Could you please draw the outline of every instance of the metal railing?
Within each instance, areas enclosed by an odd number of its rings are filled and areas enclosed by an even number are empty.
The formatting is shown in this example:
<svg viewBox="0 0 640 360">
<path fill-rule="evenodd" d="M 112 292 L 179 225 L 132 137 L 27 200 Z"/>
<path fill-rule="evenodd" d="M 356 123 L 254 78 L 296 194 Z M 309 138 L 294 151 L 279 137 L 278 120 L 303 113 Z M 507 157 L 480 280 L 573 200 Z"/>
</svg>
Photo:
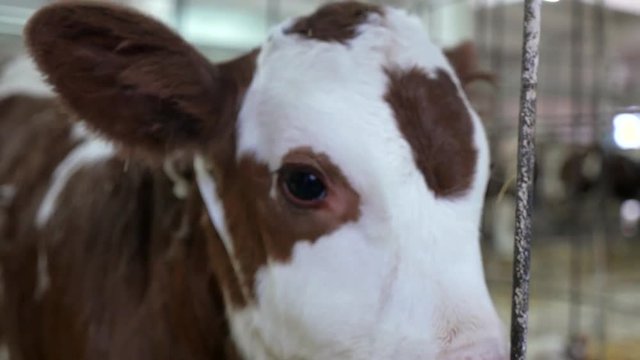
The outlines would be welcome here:
<svg viewBox="0 0 640 360">
<path fill-rule="evenodd" d="M 525 0 L 524 7 L 523 48 L 519 120 L 516 219 L 513 276 L 512 310 L 511 315 L 511 360 L 526 359 L 528 320 L 530 269 L 532 229 L 533 189 L 534 180 L 535 148 L 535 133 L 538 73 L 541 5 L 541 0 Z"/>
</svg>

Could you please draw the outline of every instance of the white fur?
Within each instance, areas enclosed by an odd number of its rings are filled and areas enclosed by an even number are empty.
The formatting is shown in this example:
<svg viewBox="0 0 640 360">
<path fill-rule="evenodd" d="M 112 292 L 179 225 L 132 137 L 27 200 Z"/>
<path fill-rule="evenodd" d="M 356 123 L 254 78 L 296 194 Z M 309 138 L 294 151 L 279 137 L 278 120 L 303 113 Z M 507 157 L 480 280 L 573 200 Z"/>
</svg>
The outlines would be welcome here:
<svg viewBox="0 0 640 360">
<path fill-rule="evenodd" d="M 22 55 L 16 57 L 5 66 L 0 77 L 0 100 L 10 95 L 23 94 L 38 97 L 53 97 L 54 95 L 50 87 L 43 81 L 41 73 L 37 70 L 32 60 L 27 55 Z"/>
<path fill-rule="evenodd" d="M 163 163 L 163 170 L 166 176 L 172 181 L 173 185 L 173 193 L 176 198 L 185 200 L 188 197 L 190 184 L 188 180 L 184 176 L 180 174 L 176 168 L 175 163 L 170 159 L 166 159 Z"/>
<path fill-rule="evenodd" d="M 372 15 L 367 23 L 360 27 L 360 35 L 346 45 L 304 39 L 281 32 L 288 22 L 276 29 L 261 52 L 256 73 L 241 110 L 239 121 L 238 159 L 251 154 L 275 171 L 286 153 L 297 147 L 310 147 L 316 152 L 325 154 L 337 165 L 360 196 L 361 217 L 318 239 L 312 244 L 303 239 L 294 247 L 291 263 L 270 263 L 259 271 L 256 284 L 257 304 L 230 314 L 232 331 L 242 353 L 249 359 L 433 359 L 448 348 L 488 341 L 503 349 L 501 327 L 484 283 L 479 246 L 479 225 L 489 160 L 486 138 L 479 119 L 459 90 L 472 115 L 478 160 L 473 186 L 464 197 L 440 200 L 427 186 L 413 159 L 411 147 L 399 131 L 391 109 L 383 99 L 389 83 L 383 67 L 409 68 L 416 66 L 431 74 L 440 69 L 455 77 L 442 52 L 433 45 L 418 20 L 401 11 L 387 8 L 385 16 Z"/>
<path fill-rule="evenodd" d="M 225 222 L 225 213 L 223 204 L 217 193 L 217 187 L 212 177 L 209 173 L 208 167 L 205 159 L 201 156 L 197 155 L 194 160 L 194 168 L 196 176 L 196 180 L 202 198 L 207 210 L 211 222 L 217 231 L 222 241 L 228 256 L 229 256 L 237 280 L 241 282 L 240 287 L 244 297 L 248 299 L 249 295 L 249 291 L 244 280 L 243 274 L 239 269 L 239 265 L 234 256 L 234 248 L 233 243 Z"/>
<path fill-rule="evenodd" d="M 75 122 L 72 127 L 70 136 L 72 141 L 83 141 L 87 139 L 89 139 L 95 136 L 87 127 L 84 122 Z"/>
<path fill-rule="evenodd" d="M 75 173 L 83 167 L 102 161 L 111 157 L 115 154 L 115 150 L 112 145 L 100 139 L 94 138 L 82 143 L 72 150 L 62 162 L 57 167 L 52 176 L 51 184 L 44 197 L 38 210 L 35 221 L 37 227 L 42 227 L 46 225 L 55 210 L 59 196 L 65 188 L 68 182 Z"/>
<path fill-rule="evenodd" d="M 217 187 L 207 169 L 206 160 L 204 160 L 202 156 L 196 156 L 194 162 L 194 167 L 196 175 L 196 180 L 211 221 L 219 233 L 222 241 L 227 251 L 231 255 L 234 253 L 232 241 L 225 222 L 224 209 L 223 205 L 217 194 Z"/>
</svg>

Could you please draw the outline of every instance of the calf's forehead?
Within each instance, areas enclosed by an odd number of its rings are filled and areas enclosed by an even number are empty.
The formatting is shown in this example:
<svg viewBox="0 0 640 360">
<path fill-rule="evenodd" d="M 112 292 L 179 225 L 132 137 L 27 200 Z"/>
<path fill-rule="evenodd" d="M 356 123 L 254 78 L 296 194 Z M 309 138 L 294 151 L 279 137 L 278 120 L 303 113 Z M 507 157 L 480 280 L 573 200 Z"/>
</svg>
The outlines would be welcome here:
<svg viewBox="0 0 640 360">
<path fill-rule="evenodd" d="M 421 83 L 432 87 L 429 93 L 441 92 L 443 97 L 457 96 L 457 104 L 447 106 L 460 107 L 468 127 L 465 141 L 472 145 L 472 121 L 467 104 L 462 98 L 457 79 L 441 50 L 431 43 L 426 32 L 418 19 L 400 10 L 389 8 L 368 8 L 355 24 L 353 32 L 338 41 L 314 35 L 318 30 L 308 24 L 317 24 L 312 16 L 288 21 L 275 28 L 260 54 L 254 79 L 248 91 L 241 111 L 239 125 L 239 157 L 249 152 L 268 164 L 271 169 L 277 169 L 283 156 L 294 148 L 307 147 L 330 156 L 352 181 L 359 182 L 355 177 L 366 167 L 366 177 L 377 176 L 371 171 L 379 171 L 382 178 L 391 173 L 402 176 L 416 170 L 415 152 L 424 151 L 406 138 L 424 129 L 400 128 L 398 107 L 406 107 L 401 98 L 395 109 L 390 102 L 389 92 L 404 85 L 393 84 L 394 80 L 403 79 L 403 74 L 419 74 L 425 79 Z M 443 91 L 436 89 L 444 83 L 448 88 Z M 417 109 L 423 112 L 431 110 Z"/>
</svg>

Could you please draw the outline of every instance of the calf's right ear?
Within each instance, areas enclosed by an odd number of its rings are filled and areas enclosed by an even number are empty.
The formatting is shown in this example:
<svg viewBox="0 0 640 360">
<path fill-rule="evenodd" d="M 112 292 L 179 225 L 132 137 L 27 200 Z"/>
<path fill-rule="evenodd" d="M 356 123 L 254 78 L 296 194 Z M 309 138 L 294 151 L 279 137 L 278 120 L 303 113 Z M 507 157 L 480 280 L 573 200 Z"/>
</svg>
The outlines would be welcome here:
<svg viewBox="0 0 640 360">
<path fill-rule="evenodd" d="M 456 72 L 463 86 L 478 80 L 486 81 L 495 85 L 496 79 L 495 74 L 487 71 L 483 71 L 479 69 L 479 59 L 476 47 L 472 41 L 465 41 L 454 47 L 444 49 L 444 53 L 447 58 Z"/>
<path fill-rule="evenodd" d="M 230 113 L 237 111 L 239 99 L 251 80 L 255 63 L 255 52 L 223 64 L 213 64 L 166 26 L 157 21 L 130 9 L 106 4 L 67 1 L 45 7 L 37 12 L 30 20 L 25 32 L 28 47 L 39 68 L 67 106 L 93 128 L 108 138 L 127 147 L 159 153 L 182 147 L 196 146 L 215 137 L 216 133 L 228 133 Z"/>
</svg>

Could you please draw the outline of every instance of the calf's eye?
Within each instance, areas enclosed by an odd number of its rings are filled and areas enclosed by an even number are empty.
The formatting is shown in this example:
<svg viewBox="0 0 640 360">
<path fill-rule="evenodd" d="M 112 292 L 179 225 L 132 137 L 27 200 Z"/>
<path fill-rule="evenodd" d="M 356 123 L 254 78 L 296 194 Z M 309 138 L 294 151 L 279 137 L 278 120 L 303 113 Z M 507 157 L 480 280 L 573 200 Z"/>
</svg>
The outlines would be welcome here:
<svg viewBox="0 0 640 360">
<path fill-rule="evenodd" d="M 279 182 L 281 190 L 287 200 L 297 206 L 306 207 L 312 207 L 317 206 L 323 201 L 327 194 L 327 190 L 326 186 L 318 172 L 309 167 L 303 166 L 288 166 L 281 169 L 279 173 Z"/>
</svg>

